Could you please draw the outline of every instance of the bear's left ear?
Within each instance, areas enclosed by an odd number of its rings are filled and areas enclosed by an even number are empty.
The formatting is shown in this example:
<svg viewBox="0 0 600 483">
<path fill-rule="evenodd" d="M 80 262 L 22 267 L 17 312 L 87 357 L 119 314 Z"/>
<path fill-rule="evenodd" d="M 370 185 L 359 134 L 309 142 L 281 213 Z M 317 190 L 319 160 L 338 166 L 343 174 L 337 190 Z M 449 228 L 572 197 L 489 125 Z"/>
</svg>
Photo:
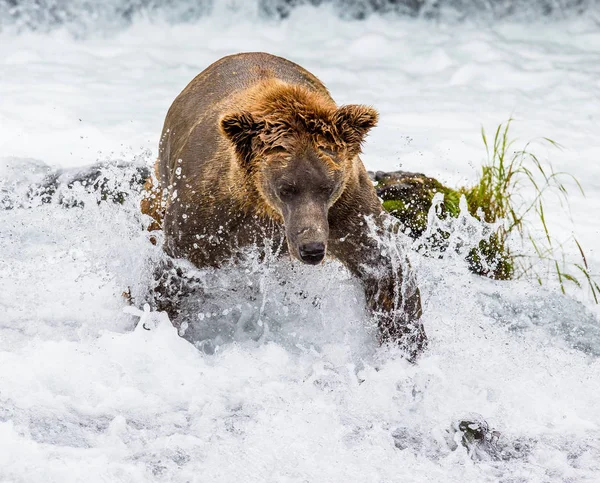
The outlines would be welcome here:
<svg viewBox="0 0 600 483">
<path fill-rule="evenodd" d="M 244 111 L 228 114 L 222 117 L 220 121 L 220 126 L 223 133 L 232 143 L 241 160 L 246 163 L 250 161 L 252 156 L 252 139 L 258 134 L 262 127 L 262 123 L 256 122 L 251 114 Z"/>
<path fill-rule="evenodd" d="M 374 108 L 363 105 L 347 105 L 339 108 L 335 111 L 333 121 L 336 126 L 338 131 L 344 142 L 358 151 L 368 131 L 377 124 L 378 114 Z"/>
</svg>

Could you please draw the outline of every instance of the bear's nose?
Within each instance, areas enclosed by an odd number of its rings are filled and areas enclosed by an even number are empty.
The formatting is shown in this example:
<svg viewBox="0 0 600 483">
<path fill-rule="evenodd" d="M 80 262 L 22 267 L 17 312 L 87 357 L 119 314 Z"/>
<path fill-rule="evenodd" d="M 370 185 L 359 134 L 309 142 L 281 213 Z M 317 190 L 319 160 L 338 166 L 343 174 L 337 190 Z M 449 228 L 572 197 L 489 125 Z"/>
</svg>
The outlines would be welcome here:
<svg viewBox="0 0 600 483">
<path fill-rule="evenodd" d="M 301 245 L 299 248 L 300 256 L 303 262 L 313 265 L 319 264 L 323 259 L 325 255 L 325 247 L 324 243 L 316 242 Z"/>
</svg>

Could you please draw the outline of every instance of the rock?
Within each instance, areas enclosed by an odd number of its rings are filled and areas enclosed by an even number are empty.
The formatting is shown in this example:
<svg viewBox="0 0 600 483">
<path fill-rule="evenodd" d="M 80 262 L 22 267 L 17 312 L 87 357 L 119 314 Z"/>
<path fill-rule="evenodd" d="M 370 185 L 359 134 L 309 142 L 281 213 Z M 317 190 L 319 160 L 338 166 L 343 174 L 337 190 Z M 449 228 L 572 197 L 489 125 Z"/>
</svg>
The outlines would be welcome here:
<svg viewBox="0 0 600 483">
<path fill-rule="evenodd" d="M 49 173 L 41 183 L 32 186 L 28 194 L 29 199 L 37 198 L 43 203 L 55 202 L 67 208 L 84 206 L 83 194 L 95 194 L 97 202 L 108 201 L 121 204 L 133 193 L 140 193 L 150 171 L 146 166 L 121 162 L 119 163 L 100 163 L 89 167 L 70 169 L 62 169 Z"/>
<path fill-rule="evenodd" d="M 448 442 L 451 449 L 456 450 L 459 444 L 463 446 L 473 460 L 497 460 L 502 459 L 501 453 L 498 447 L 498 440 L 501 434 L 496 431 L 490 429 L 488 424 L 482 416 L 476 413 L 471 413 L 455 420 L 451 425 L 448 431 Z"/>
<path fill-rule="evenodd" d="M 382 200 L 384 209 L 402 221 L 410 230 L 409 235 L 414 238 L 421 237 L 427 226 L 427 217 L 435 193 L 444 193 L 444 201 L 443 210 L 453 216 L 457 216 L 460 196 L 459 192 L 445 186 L 435 179 L 422 174 L 404 171 L 385 172 L 378 171 L 372 174 L 372 178 L 376 183 L 375 187 L 378 195 Z"/>
<path fill-rule="evenodd" d="M 439 216 L 457 217 L 460 211 L 459 206 L 461 196 L 465 195 L 471 215 L 476 216 L 480 206 L 475 204 L 471 195 L 473 191 L 465 188 L 453 189 L 445 186 L 437 180 L 423 174 L 404 171 L 385 172 L 379 171 L 369 173 L 375 184 L 375 188 L 385 210 L 400 220 L 409 229 L 405 232 L 414 239 L 418 239 L 425 231 L 427 227 L 428 215 L 434 196 L 438 193 L 445 195 Z M 495 279 L 504 280 L 512 278 L 514 271 L 513 260 L 505 245 L 505 234 L 499 232 L 490 234 L 489 238 L 475 243 L 466 258 L 473 273 Z M 427 244 L 443 252 L 444 242 L 450 234 L 446 232 L 433 233 Z"/>
</svg>

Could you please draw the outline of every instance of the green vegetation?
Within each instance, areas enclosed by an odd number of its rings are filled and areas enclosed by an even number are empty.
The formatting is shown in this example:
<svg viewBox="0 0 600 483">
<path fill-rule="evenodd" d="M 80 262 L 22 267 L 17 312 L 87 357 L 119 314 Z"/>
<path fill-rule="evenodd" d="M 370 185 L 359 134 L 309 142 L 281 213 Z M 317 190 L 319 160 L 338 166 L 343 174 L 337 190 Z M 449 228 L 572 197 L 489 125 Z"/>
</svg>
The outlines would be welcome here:
<svg viewBox="0 0 600 483">
<path fill-rule="evenodd" d="M 549 162 L 544 162 L 529 150 L 529 142 L 521 149 L 513 149 L 515 143 L 508 137 L 512 118 L 496 128 L 493 139 L 489 139 L 483 129 L 481 133 L 487 154 L 487 161 L 481 168 L 478 180 L 474 186 L 452 189 L 444 186 L 435 179 L 412 173 L 378 173 L 376 177 L 378 194 L 382 197 L 384 208 L 404 222 L 410 229 L 411 235 L 417 238 L 425 231 L 428 212 L 435 194 L 444 193 L 443 209 L 439 216 L 458 217 L 460 197 L 464 196 L 471 216 L 497 227 L 489 237 L 479 242 L 478 246 L 472 247 L 467 258 L 471 271 L 491 278 L 503 280 L 522 277 L 530 277 L 542 284 L 553 272 L 564 294 L 567 282 L 580 287 L 588 286 L 596 303 L 600 302 L 600 286 L 591 275 L 583 248 L 574 236 L 566 242 L 558 243 L 550 234 L 544 208 L 550 194 L 556 195 L 563 206 L 568 206 L 568 187 L 566 183 L 570 179 L 583 194 L 582 186 L 573 176 L 563 172 L 555 172 Z M 567 242 L 575 243 L 581 260 L 573 263 L 566 262 L 564 258 L 564 247 Z M 521 194 L 524 187 L 535 196 L 527 201 Z M 561 149 L 556 142 L 548 138 L 541 139 L 554 148 Z M 516 240 L 520 240 L 523 250 L 512 250 Z M 534 256 L 526 255 L 528 246 L 533 249 Z M 534 233 L 543 233 L 541 239 L 534 239 Z M 440 233 L 442 238 L 448 238 L 449 233 Z"/>
</svg>

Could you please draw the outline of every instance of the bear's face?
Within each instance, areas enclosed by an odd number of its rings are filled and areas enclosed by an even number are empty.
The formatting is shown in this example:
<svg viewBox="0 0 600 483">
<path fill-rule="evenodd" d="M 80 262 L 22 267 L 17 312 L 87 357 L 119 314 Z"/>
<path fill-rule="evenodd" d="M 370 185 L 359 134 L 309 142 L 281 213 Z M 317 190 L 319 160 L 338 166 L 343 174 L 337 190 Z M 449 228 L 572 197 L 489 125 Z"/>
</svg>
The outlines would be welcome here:
<svg viewBox="0 0 600 483">
<path fill-rule="evenodd" d="M 280 110 L 264 113 L 239 112 L 224 116 L 221 120 L 221 130 L 232 143 L 241 167 L 268 210 L 283 222 L 290 254 L 305 263 L 317 265 L 325 258 L 329 233 L 328 212 L 344 191 L 366 133 L 377 122 L 376 110 L 366 106 L 353 105 L 316 112 L 298 110 L 297 103 L 293 112 Z"/>
<path fill-rule="evenodd" d="M 340 151 L 332 148 L 317 147 L 308 139 L 286 148 L 280 146 L 269 149 L 265 153 L 258 179 L 258 189 L 264 199 L 283 219 L 288 247 L 291 255 L 307 264 L 319 264 L 325 256 L 329 234 L 328 211 L 342 193 L 345 185 L 347 166 Z"/>
</svg>

